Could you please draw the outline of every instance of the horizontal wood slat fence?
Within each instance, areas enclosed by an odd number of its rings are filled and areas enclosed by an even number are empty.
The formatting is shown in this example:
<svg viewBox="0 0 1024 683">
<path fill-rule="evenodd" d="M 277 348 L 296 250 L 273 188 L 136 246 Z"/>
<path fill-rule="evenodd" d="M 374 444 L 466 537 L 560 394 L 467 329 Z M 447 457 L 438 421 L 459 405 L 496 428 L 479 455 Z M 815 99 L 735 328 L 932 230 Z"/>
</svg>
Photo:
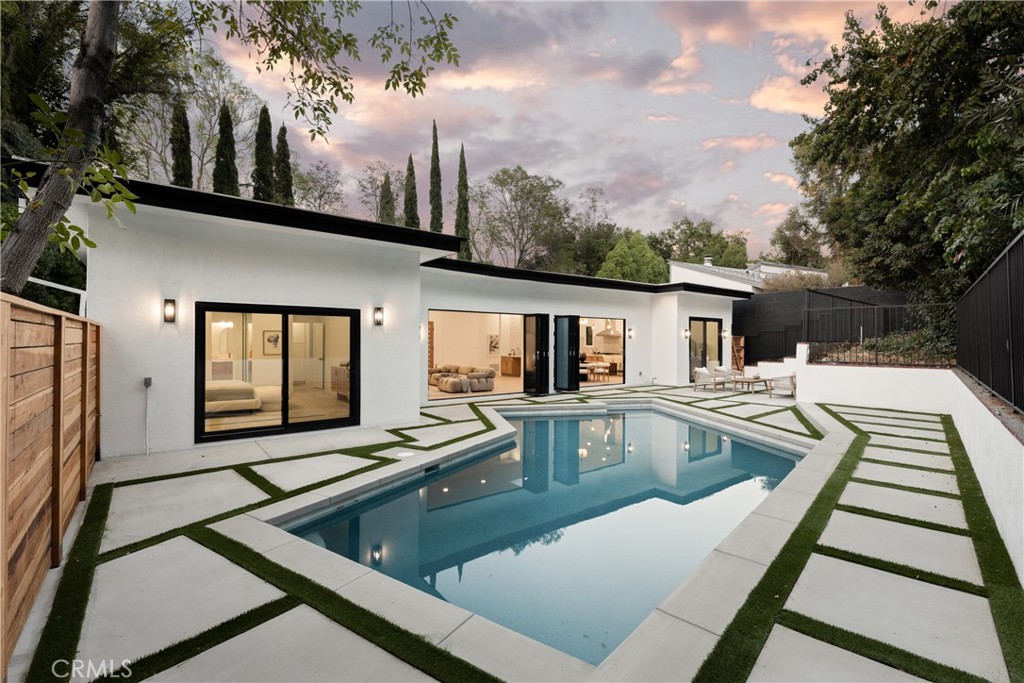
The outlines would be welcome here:
<svg viewBox="0 0 1024 683">
<path fill-rule="evenodd" d="M 0 542 L 4 562 L 0 572 L 0 661 L 3 674 L 47 571 L 62 562 L 62 540 L 78 504 L 85 499 L 87 481 L 99 450 L 99 368 L 101 343 L 100 326 L 86 319 L 4 294 L 0 296 L 0 403 L 3 409 L 4 432 L 0 445 Z"/>
</svg>

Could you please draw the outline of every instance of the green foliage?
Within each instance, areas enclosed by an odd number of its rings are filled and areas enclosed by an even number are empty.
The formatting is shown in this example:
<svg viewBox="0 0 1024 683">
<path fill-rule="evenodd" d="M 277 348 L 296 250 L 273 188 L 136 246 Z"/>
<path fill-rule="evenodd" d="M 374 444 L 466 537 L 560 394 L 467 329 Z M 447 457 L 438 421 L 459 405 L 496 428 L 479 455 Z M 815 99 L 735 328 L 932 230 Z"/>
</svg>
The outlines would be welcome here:
<svg viewBox="0 0 1024 683">
<path fill-rule="evenodd" d="M 255 138 L 254 159 L 254 168 L 251 176 L 252 182 L 252 197 L 257 200 L 270 202 L 275 200 L 275 163 L 272 125 L 267 105 L 260 108 Z"/>
<path fill-rule="evenodd" d="M 366 164 L 363 170 L 356 180 L 359 202 L 365 207 L 369 219 L 382 222 L 381 201 L 385 176 L 389 179 L 391 194 L 396 208 L 401 203 L 404 191 L 405 179 L 404 173 L 396 168 L 391 164 L 378 159 Z M 396 214 L 392 222 L 397 225 L 404 225 L 404 219 Z"/>
<path fill-rule="evenodd" d="M 472 260 L 472 251 L 470 241 L 469 210 L 469 193 L 468 176 L 465 157 L 464 145 L 461 144 L 457 186 L 457 197 L 455 227 L 455 235 L 465 240 L 460 247 L 458 259 L 468 261 Z"/>
<path fill-rule="evenodd" d="M 433 123 L 432 142 L 429 195 L 430 205 L 430 231 L 440 233 L 443 229 L 443 203 L 441 183 L 441 175 L 439 157 L 436 119 Z"/>
<path fill-rule="evenodd" d="M 650 246 L 642 234 L 638 232 L 628 232 L 619 239 L 596 275 L 600 277 L 656 284 L 666 282 L 668 278 L 667 263 Z"/>
<path fill-rule="evenodd" d="M 172 173 L 171 184 L 188 188 L 192 188 L 193 178 L 191 144 L 191 132 L 185 105 L 180 101 L 175 104 L 173 109 L 170 136 L 170 141 L 172 161 Z"/>
<path fill-rule="evenodd" d="M 405 178 L 404 201 L 404 210 L 405 226 L 416 229 L 420 229 L 420 221 L 418 213 L 418 201 L 416 185 L 415 172 L 412 155 L 409 154 Z"/>
<path fill-rule="evenodd" d="M 295 201 L 296 206 L 325 213 L 340 214 L 344 209 L 346 205 L 340 172 L 330 167 L 327 162 L 321 160 L 302 170 L 297 164 L 293 164 L 292 176 Z"/>
<path fill-rule="evenodd" d="M 798 207 L 792 207 L 786 217 L 773 232 L 770 241 L 774 252 L 768 255 L 771 259 L 784 264 L 817 268 L 825 268 L 826 260 L 822 252 L 824 244 L 824 232 Z"/>
<path fill-rule="evenodd" d="M 648 241 L 652 249 L 664 259 L 686 263 L 703 263 L 705 256 L 712 256 L 713 265 L 734 268 L 745 268 L 747 263 L 746 236 L 741 233 L 727 235 L 722 230 L 714 231 L 714 225 L 709 219 L 703 219 L 696 223 L 688 217 L 675 222 L 671 227 L 648 236 Z"/>
<path fill-rule="evenodd" d="M 240 196 L 238 172 L 236 162 L 236 152 L 232 116 L 225 101 L 221 106 L 219 114 L 218 136 L 216 148 L 213 176 L 213 192 L 234 196 Z"/>
<path fill-rule="evenodd" d="M 890 21 L 883 5 L 878 10 L 879 27 L 869 32 L 849 13 L 842 44 L 808 74 L 803 83 L 824 82 L 829 99 L 822 119 L 810 121 L 812 128 L 791 142 L 810 213 L 841 248 L 853 268 L 870 286 L 906 290 L 920 300 L 953 301 L 1024 226 L 1020 200 L 1024 191 L 1024 69 L 1024 6 L 1019 3 L 965 3 L 953 4 L 943 15 L 907 24 Z"/>
<path fill-rule="evenodd" d="M 395 224 L 396 220 L 395 208 L 395 198 L 392 190 L 390 172 L 386 172 L 381 187 L 381 193 L 379 203 L 379 210 L 378 221 L 384 223 L 391 224 Z"/>
<path fill-rule="evenodd" d="M 48 244 L 37 264 L 32 276 L 46 281 L 64 285 L 85 291 L 86 285 L 86 268 L 73 251 L 60 249 L 57 245 Z M 77 315 L 79 311 L 80 295 L 29 282 L 19 295 L 28 300 Z"/>
<path fill-rule="evenodd" d="M 291 154 L 287 138 L 287 131 L 283 122 L 278 132 L 273 164 L 274 201 L 285 206 L 294 206 L 295 202 L 291 166 Z"/>
<path fill-rule="evenodd" d="M 790 272 L 768 276 L 764 279 L 761 290 L 763 293 L 797 291 L 833 286 L 842 286 L 842 282 L 834 285 L 829 278 L 811 272 Z"/>
</svg>

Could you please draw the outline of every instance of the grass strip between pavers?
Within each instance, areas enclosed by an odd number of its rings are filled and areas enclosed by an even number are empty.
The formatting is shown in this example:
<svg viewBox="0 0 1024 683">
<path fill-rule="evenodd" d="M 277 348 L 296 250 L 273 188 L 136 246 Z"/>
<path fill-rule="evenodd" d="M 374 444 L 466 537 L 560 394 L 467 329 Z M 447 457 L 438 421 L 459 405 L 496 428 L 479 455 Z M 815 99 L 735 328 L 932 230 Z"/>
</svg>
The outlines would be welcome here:
<svg viewBox="0 0 1024 683">
<path fill-rule="evenodd" d="M 286 493 L 285 490 L 273 483 L 264 476 L 253 470 L 251 466 L 244 466 L 235 469 L 236 473 L 268 495 L 275 498 L 282 496 Z"/>
<path fill-rule="evenodd" d="M 291 596 L 285 596 L 247 611 L 231 619 L 198 634 L 178 642 L 159 651 L 142 657 L 132 662 L 126 667 L 122 667 L 96 679 L 92 683 L 111 683 L 128 680 L 143 680 L 183 662 L 207 650 L 242 634 L 300 605 L 301 601 Z"/>
<path fill-rule="evenodd" d="M 924 495 L 928 495 L 957 500 L 961 499 L 960 495 L 937 490 L 911 486 L 855 476 L 850 479 L 851 482 L 860 484 L 880 487 Z"/>
<path fill-rule="evenodd" d="M 868 441 L 867 435 L 859 434 L 855 438 L 787 541 L 720 638 L 694 677 L 695 682 L 706 683 L 714 681 L 733 682 L 747 679 L 774 625 L 812 553 L 849 478 Z"/>
<path fill-rule="evenodd" d="M 837 504 L 835 510 L 842 511 L 894 522 L 942 532 L 964 536 L 971 536 L 970 531 L 966 529 L 893 514 L 846 504 Z"/>
<path fill-rule="evenodd" d="M 95 486 L 81 526 L 67 558 L 54 598 L 52 607 L 45 623 L 28 672 L 26 681 L 70 680 L 70 667 L 63 667 L 68 673 L 64 676 L 56 676 L 52 666 L 59 660 L 70 662 L 75 659 L 82 627 L 85 616 L 104 528 L 109 511 L 113 487 L 109 483 Z"/>
<path fill-rule="evenodd" d="M 424 638 L 392 623 L 304 576 L 273 562 L 245 545 L 210 529 L 204 527 L 190 530 L 188 536 L 192 539 L 323 614 L 332 620 L 437 680 L 448 681 L 496 681 L 500 680 L 445 650 L 430 643 Z"/>
<path fill-rule="evenodd" d="M 1014 566 L 991 513 L 962 441 L 951 417 L 944 415 L 942 421 L 951 455 L 953 459 L 964 511 L 985 585 L 989 591 L 989 603 L 1011 681 L 1024 681 L 1024 594 Z"/>
<path fill-rule="evenodd" d="M 913 470 L 953 476 L 955 470 L 936 468 L 900 462 L 884 460 L 873 458 L 866 454 L 861 460 L 861 462 L 870 463 Z"/>
<path fill-rule="evenodd" d="M 988 590 L 983 586 L 964 580 L 928 571 L 923 569 L 830 546 L 819 544 L 815 549 L 815 553 L 854 563 L 943 587 L 983 597 L 988 597 Z"/>
<path fill-rule="evenodd" d="M 784 609 L 777 620 L 780 625 L 839 648 L 853 652 L 896 669 L 911 670 L 919 677 L 935 683 L 985 683 L 986 679 L 934 661 L 888 644 L 836 626 Z"/>
</svg>

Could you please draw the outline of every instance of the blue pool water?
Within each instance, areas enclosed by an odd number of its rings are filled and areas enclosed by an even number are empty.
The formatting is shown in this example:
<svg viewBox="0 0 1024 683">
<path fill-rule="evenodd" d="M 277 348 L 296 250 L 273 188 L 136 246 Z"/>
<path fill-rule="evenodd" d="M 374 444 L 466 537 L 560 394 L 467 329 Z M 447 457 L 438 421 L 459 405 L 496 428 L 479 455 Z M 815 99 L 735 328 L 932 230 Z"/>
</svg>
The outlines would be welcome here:
<svg viewBox="0 0 1024 683">
<path fill-rule="evenodd" d="M 797 456 L 766 450 L 736 438 L 657 413 L 634 412 L 589 418 L 554 418 L 509 420 L 519 432 L 516 447 L 471 462 L 289 530 L 303 538 L 590 663 L 598 664 L 756 507 L 793 467 Z"/>
</svg>

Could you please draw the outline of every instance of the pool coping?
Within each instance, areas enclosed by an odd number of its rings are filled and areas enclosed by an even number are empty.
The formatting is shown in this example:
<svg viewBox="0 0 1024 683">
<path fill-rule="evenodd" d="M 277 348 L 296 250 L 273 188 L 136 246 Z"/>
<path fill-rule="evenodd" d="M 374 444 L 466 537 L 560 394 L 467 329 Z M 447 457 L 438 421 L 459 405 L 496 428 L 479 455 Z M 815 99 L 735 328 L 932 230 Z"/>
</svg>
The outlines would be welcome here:
<svg viewBox="0 0 1024 683">
<path fill-rule="evenodd" d="M 817 406 L 801 405 L 800 409 L 826 436 L 820 441 L 779 431 L 722 413 L 709 417 L 706 412 L 661 399 L 620 397 L 580 404 L 493 407 L 477 406 L 494 425 L 494 430 L 430 451 L 417 453 L 401 445 L 379 454 L 398 458 L 398 462 L 244 514 L 245 522 L 216 529 L 273 560 L 306 575 L 345 575 L 346 581 L 328 587 L 398 624 L 488 672 L 507 680 L 557 680 L 690 679 L 785 542 L 854 437 Z M 416 590 L 367 567 L 293 536 L 278 526 L 322 514 L 326 508 L 356 503 L 419 477 L 429 468 L 444 469 L 471 453 L 511 441 L 515 430 L 504 417 L 576 415 L 650 409 L 706 426 L 716 426 L 741 437 L 777 448 L 781 440 L 786 450 L 806 453 L 790 474 L 658 606 L 597 667 L 477 615 Z M 677 632 L 686 637 L 689 647 L 665 647 L 665 636 Z"/>
</svg>

